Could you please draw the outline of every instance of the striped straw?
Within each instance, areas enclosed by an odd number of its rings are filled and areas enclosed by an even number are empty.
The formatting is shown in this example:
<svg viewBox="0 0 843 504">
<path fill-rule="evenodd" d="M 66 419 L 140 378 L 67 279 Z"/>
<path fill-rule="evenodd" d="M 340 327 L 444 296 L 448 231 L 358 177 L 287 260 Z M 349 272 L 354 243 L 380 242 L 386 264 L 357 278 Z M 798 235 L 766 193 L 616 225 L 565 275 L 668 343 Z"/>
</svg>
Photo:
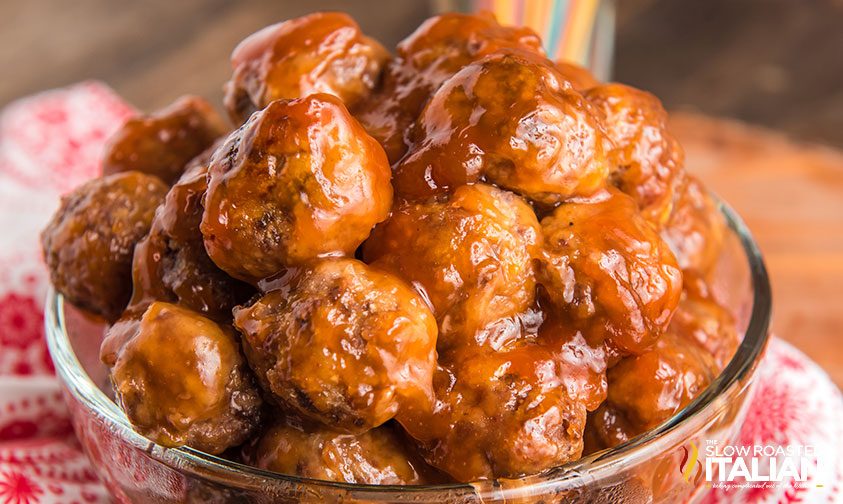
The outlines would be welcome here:
<svg viewBox="0 0 843 504">
<path fill-rule="evenodd" d="M 436 2 L 438 10 L 489 11 L 495 14 L 500 23 L 506 25 L 521 25 L 530 27 L 542 37 L 547 52 L 550 57 L 568 60 L 587 66 L 590 62 L 590 57 L 593 51 L 595 28 L 599 11 L 602 0 L 440 0 Z"/>
</svg>

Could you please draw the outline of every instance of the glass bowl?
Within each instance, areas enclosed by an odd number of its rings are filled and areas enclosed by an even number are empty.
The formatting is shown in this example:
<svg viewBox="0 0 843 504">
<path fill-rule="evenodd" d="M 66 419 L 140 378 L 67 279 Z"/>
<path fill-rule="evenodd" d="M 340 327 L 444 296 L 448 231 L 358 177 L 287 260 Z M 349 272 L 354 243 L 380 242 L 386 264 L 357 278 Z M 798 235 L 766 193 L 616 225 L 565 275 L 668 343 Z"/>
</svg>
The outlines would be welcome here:
<svg viewBox="0 0 843 504">
<path fill-rule="evenodd" d="M 660 426 L 617 447 L 592 454 L 576 461 L 530 477 L 432 486 L 374 486 L 328 482 L 272 473 L 187 448 L 173 449 L 154 444 L 134 431 L 120 408 L 112 401 L 105 368 L 97 357 L 104 326 L 86 318 L 52 291 L 48 297 L 45 316 L 48 344 L 79 441 L 105 485 L 118 502 L 425 502 L 601 502 L 624 503 L 651 502 L 693 502 L 701 500 L 709 487 L 700 465 L 684 468 L 683 457 L 712 439 L 724 445 L 736 439 L 752 395 L 755 371 L 766 345 L 771 303 L 769 282 L 760 252 L 741 219 L 722 202 L 719 207 L 729 226 L 723 253 L 710 278 L 712 289 L 719 301 L 733 310 L 744 339 L 726 369 L 696 400 Z"/>
</svg>

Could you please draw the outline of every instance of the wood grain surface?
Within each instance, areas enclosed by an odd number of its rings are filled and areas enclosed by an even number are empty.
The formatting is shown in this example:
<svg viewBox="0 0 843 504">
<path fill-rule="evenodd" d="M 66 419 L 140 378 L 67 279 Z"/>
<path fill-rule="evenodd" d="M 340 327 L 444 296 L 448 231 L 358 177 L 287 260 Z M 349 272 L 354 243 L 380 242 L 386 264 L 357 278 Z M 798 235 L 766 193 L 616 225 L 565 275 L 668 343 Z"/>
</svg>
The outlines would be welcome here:
<svg viewBox="0 0 843 504">
<path fill-rule="evenodd" d="M 796 345 L 827 370 L 837 385 L 843 387 L 843 152 L 825 147 L 796 143 L 779 133 L 728 120 L 678 112 L 672 116 L 672 127 L 686 151 L 688 170 L 699 175 L 709 187 L 730 204 L 745 220 L 762 249 L 769 272 L 773 290 L 773 332 Z"/>
</svg>

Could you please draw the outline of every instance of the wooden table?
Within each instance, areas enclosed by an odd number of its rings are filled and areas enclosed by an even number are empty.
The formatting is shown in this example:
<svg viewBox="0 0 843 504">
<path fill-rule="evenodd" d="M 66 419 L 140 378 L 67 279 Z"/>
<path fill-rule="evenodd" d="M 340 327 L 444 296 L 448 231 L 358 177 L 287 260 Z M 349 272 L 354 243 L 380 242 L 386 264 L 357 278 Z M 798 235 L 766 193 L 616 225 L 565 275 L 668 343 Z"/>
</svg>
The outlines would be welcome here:
<svg viewBox="0 0 843 504">
<path fill-rule="evenodd" d="M 773 332 L 794 344 L 826 369 L 838 386 L 843 386 L 843 152 L 824 147 L 794 143 L 778 133 L 732 121 L 684 113 L 673 114 L 672 127 L 686 150 L 688 170 L 701 176 L 709 187 L 732 205 L 744 218 L 761 247 L 770 274 L 773 291 Z"/>
</svg>

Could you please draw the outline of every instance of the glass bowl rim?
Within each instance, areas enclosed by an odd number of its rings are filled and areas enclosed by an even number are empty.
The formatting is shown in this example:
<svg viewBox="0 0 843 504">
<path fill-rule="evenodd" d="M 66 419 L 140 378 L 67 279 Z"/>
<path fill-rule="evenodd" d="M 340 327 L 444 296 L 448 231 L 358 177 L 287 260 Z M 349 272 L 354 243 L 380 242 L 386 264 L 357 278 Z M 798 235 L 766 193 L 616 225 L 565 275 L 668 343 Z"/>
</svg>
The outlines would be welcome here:
<svg viewBox="0 0 843 504">
<path fill-rule="evenodd" d="M 548 486 L 558 489 L 567 482 L 574 489 L 587 474 L 589 480 L 599 480 L 610 475 L 614 468 L 650 456 L 647 448 L 670 436 L 680 437 L 680 430 L 735 386 L 751 377 L 766 346 L 771 312 L 771 290 L 765 265 L 760 251 L 744 222 L 732 208 L 712 194 L 730 230 L 737 234 L 748 262 L 753 294 L 750 316 L 743 340 L 732 359 L 720 375 L 691 403 L 660 425 L 618 446 L 597 452 L 560 466 L 535 474 L 512 480 L 488 480 L 475 483 L 454 483 L 430 485 L 377 485 L 336 482 L 277 473 L 235 462 L 186 447 L 168 448 L 156 444 L 136 432 L 121 409 L 99 389 L 84 370 L 73 351 L 65 326 L 62 296 L 50 286 L 45 307 L 45 320 L 47 344 L 58 376 L 74 399 L 92 411 L 132 446 L 147 453 L 156 460 L 178 471 L 187 471 L 200 477 L 238 488 L 258 487 L 267 481 L 369 494 L 373 497 L 391 495 L 396 493 L 457 492 L 479 493 L 483 487 L 495 488 L 496 495 L 505 494 L 508 486 L 497 482 L 522 480 L 529 481 L 526 485 L 511 487 L 514 491 L 535 490 Z"/>
</svg>

